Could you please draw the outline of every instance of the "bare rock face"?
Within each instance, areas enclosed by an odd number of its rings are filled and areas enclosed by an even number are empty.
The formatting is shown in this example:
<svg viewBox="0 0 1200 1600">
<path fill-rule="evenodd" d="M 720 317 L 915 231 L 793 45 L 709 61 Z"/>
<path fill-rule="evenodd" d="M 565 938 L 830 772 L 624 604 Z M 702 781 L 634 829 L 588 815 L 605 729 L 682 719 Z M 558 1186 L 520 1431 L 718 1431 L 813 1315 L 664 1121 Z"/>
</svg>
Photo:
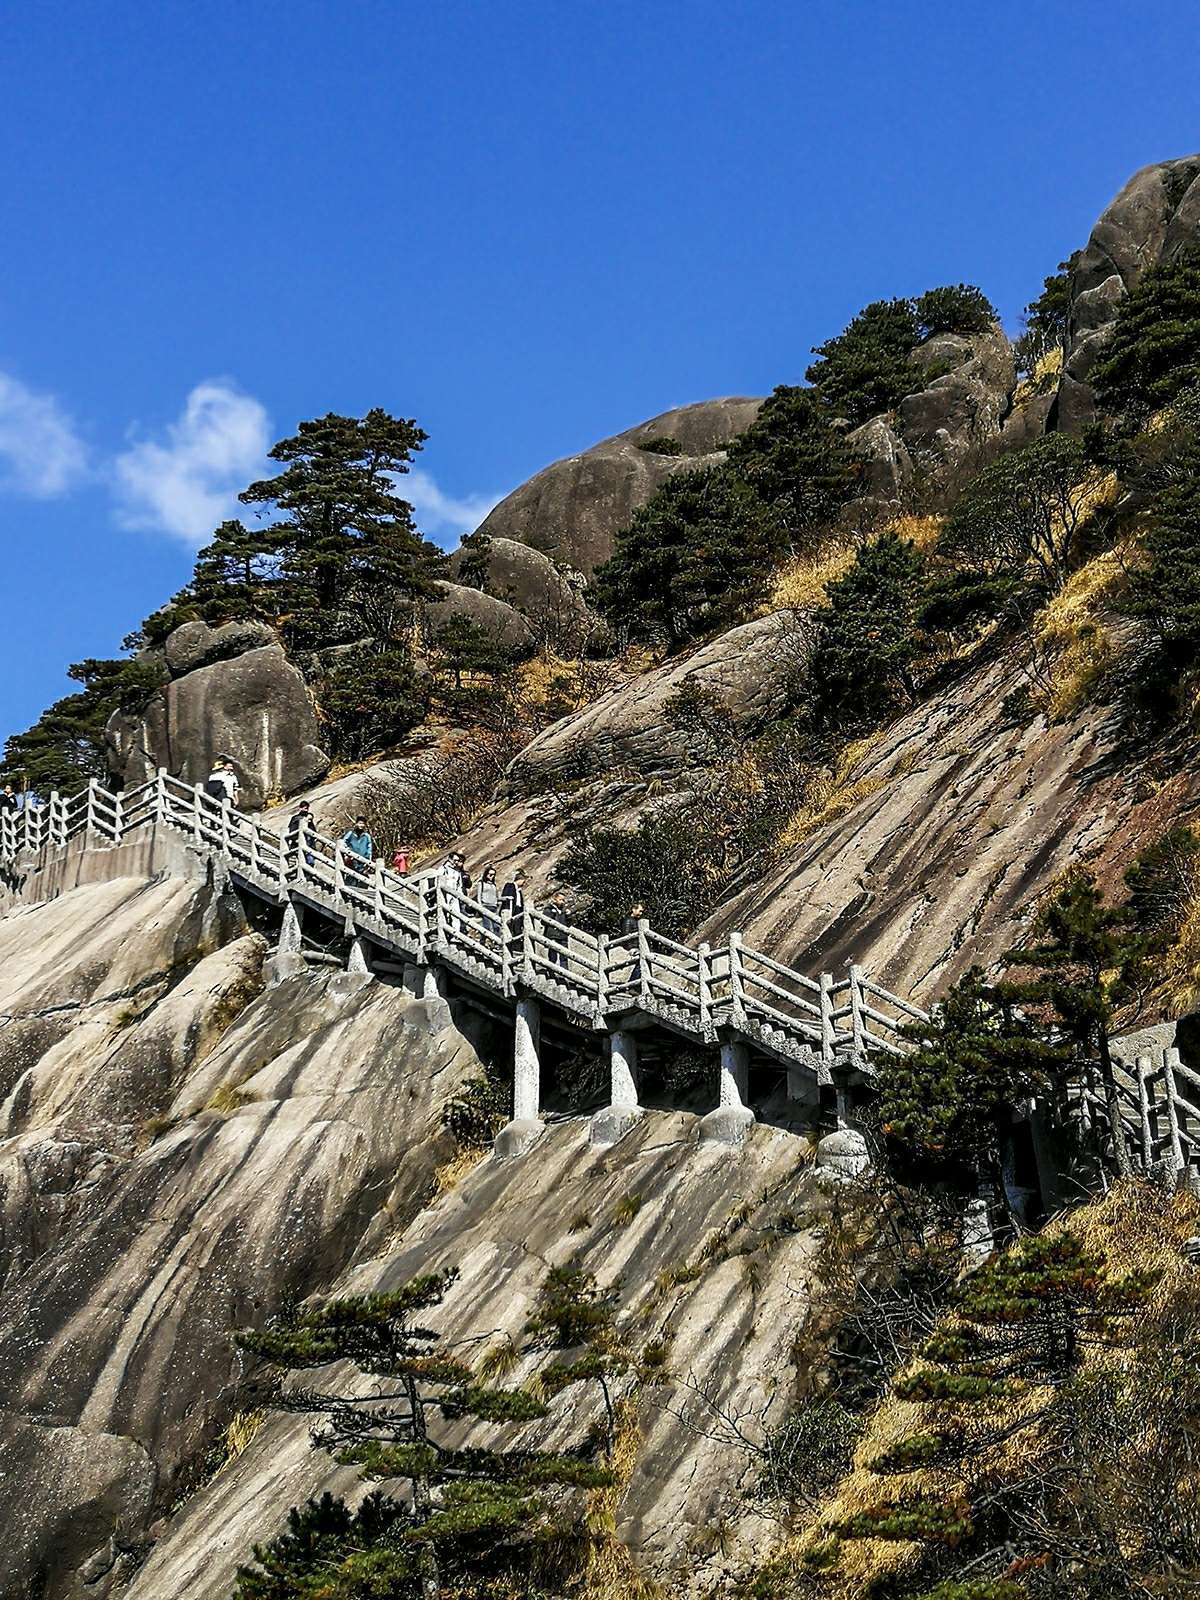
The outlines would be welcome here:
<svg viewBox="0 0 1200 1600">
<path fill-rule="evenodd" d="M 674 659 L 613 689 L 582 711 L 551 726 L 522 751 L 510 769 L 507 788 L 514 794 L 537 792 L 559 782 L 623 770 L 645 778 L 679 772 L 695 764 L 694 735 L 670 715 L 671 702 L 685 688 L 694 687 L 715 698 L 741 734 L 750 735 L 780 713 L 806 667 L 816 629 L 806 613 L 786 609 L 741 626 L 685 656 Z"/>
<path fill-rule="evenodd" d="M 499 503 L 480 526 L 488 536 L 523 543 L 588 576 L 611 555 L 615 534 L 630 523 L 633 513 L 675 472 L 724 449 L 753 420 L 762 402 L 758 399 L 728 398 L 694 404 L 672 410 L 543 469 Z M 661 455 L 638 448 L 640 442 L 667 437 L 679 440 L 685 454 L 678 456 Z"/>
<path fill-rule="evenodd" d="M 900 504 L 914 477 L 914 464 L 908 448 L 886 416 L 879 416 L 869 420 L 847 435 L 848 442 L 867 462 L 865 494 L 869 507 L 880 512 Z"/>
<path fill-rule="evenodd" d="M 305 973 L 271 990 L 261 990 L 262 938 L 232 930 L 232 941 L 209 950 L 214 889 L 164 877 L 97 884 L 0 918 L 0 1074 L 9 1087 L 0 1122 L 0 1230 L 10 1275 L 0 1309 L 0 1522 L 0 1594 L 58 1600 L 105 1600 L 125 1583 L 231 1416 L 241 1369 L 231 1332 L 332 1281 L 361 1253 L 367 1259 L 416 1213 L 429 1191 L 434 1164 L 447 1154 L 438 1108 L 479 1062 L 447 1014 L 379 981 L 345 999 L 323 973 Z"/>
<path fill-rule="evenodd" d="M 846 782 L 858 800 L 795 847 L 775 870 L 729 901 L 700 931 L 699 937 L 718 938 L 737 928 L 750 944 L 805 970 L 841 972 L 852 959 L 897 994 L 929 998 L 974 964 L 988 965 L 1011 947 L 1037 899 L 1067 865 L 1100 851 L 1112 837 L 1142 837 L 1138 808 L 1144 795 L 1135 753 L 1121 751 L 1110 711 L 1091 706 L 1059 726 L 1005 711 L 1006 703 L 1023 681 L 1017 662 L 993 662 L 897 722 L 864 755 Z"/>
<path fill-rule="evenodd" d="M 188 782 L 202 782 L 218 759 L 228 757 L 241 779 L 243 805 L 259 806 L 273 793 L 291 794 L 318 781 L 329 770 L 329 757 L 318 747 L 319 729 L 302 675 L 276 643 L 191 671 L 157 691 L 140 718 L 116 713 L 106 729 L 114 766 L 127 785 L 141 783 L 160 766 Z"/>
<path fill-rule="evenodd" d="M 474 588 L 443 582 L 440 586 L 442 591 L 441 598 L 426 603 L 424 607 L 427 628 L 434 633 L 456 617 L 460 617 L 480 628 L 506 648 L 527 652 L 533 648 L 533 633 L 528 621 L 513 605 L 493 595 Z"/>
<path fill-rule="evenodd" d="M 934 336 L 914 352 L 914 365 L 928 372 L 938 373 L 925 388 L 906 396 L 899 405 L 899 425 L 905 444 L 920 469 L 942 487 L 952 487 L 998 436 L 1016 383 L 1011 346 L 998 323 L 984 333 L 967 336 L 945 333 Z"/>
<path fill-rule="evenodd" d="M 1077 433 L 1094 415 L 1094 396 L 1087 378 L 1112 327 L 1121 300 L 1135 286 L 1148 267 L 1163 259 L 1172 259 L 1200 239 L 1200 154 L 1148 166 L 1136 172 L 1099 218 L 1072 274 L 1067 356 L 1056 405 L 1057 427 Z"/>
<path fill-rule="evenodd" d="M 581 583 L 568 580 L 542 551 L 508 538 L 492 537 L 487 548 L 487 591 L 505 600 L 526 618 L 536 637 L 563 651 L 575 649 L 593 632 L 596 624 L 584 599 Z M 449 556 L 448 566 L 452 576 L 458 579 L 465 553 L 460 549 Z"/>
<path fill-rule="evenodd" d="M 428 1320 L 457 1339 L 521 1343 L 524 1325 L 550 1267 L 575 1259 L 603 1284 L 619 1287 L 621 1312 L 654 1337 L 663 1329 L 671 1336 L 671 1370 L 640 1402 L 638 1459 L 617 1510 L 617 1533 L 642 1571 L 682 1599 L 726 1591 L 774 1533 L 745 1493 L 757 1470 L 748 1454 L 730 1446 L 703 1419 L 712 1416 L 690 1385 L 703 1384 L 712 1404 L 741 1416 L 750 1429 L 797 1375 L 792 1351 L 806 1316 L 822 1227 L 835 1204 L 822 1191 L 803 1140 L 761 1125 L 734 1151 L 696 1143 L 696 1117 L 651 1111 L 613 1151 L 593 1150 L 580 1123 L 555 1126 L 520 1161 L 483 1161 L 454 1193 L 432 1204 L 403 1234 L 389 1258 L 362 1264 L 343 1281 L 343 1292 L 387 1292 L 414 1274 L 453 1265 L 461 1274 L 447 1300 Z M 309 1448 L 305 1420 L 284 1417 L 268 1422 L 246 1450 L 177 1513 L 122 1600 L 206 1600 L 226 1594 L 249 1545 L 279 1530 L 289 1505 L 327 1489 L 346 1493 L 355 1478 Z M 524 1436 L 532 1447 L 566 1448 L 601 1416 L 600 1398 L 579 1385 Z M 748 1219 L 734 1229 L 732 1251 L 699 1254 L 743 1199 Z M 761 1229 L 786 1206 L 792 1221 L 770 1249 L 753 1253 Z M 695 1279 L 664 1295 L 658 1285 L 666 1272 L 694 1259 L 700 1263 Z M 619 1202 L 634 1192 L 641 1202 L 633 1222 L 617 1228 L 608 1221 Z M 507 1381 L 526 1383 L 545 1357 L 522 1360 Z M 719 1517 L 727 1527 L 720 1551 L 704 1541 L 704 1533 Z M 581 1213 L 591 1219 L 584 1228 L 568 1220 Z"/>
<path fill-rule="evenodd" d="M 231 622 L 215 628 L 202 621 L 186 623 L 175 629 L 166 640 L 164 651 L 167 667 L 173 677 L 180 677 L 198 668 L 276 643 L 274 631 L 265 623 L 249 620 Z"/>
</svg>

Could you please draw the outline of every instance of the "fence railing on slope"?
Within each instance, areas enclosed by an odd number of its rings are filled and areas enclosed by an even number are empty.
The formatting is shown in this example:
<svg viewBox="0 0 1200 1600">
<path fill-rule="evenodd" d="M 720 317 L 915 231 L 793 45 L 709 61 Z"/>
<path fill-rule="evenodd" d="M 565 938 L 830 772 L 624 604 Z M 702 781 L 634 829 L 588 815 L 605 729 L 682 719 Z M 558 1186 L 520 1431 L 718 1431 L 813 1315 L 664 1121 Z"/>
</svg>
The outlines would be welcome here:
<svg viewBox="0 0 1200 1600">
<path fill-rule="evenodd" d="M 814 979 L 744 944 L 735 932 L 724 945 L 692 947 L 658 933 L 643 920 L 634 932 L 614 938 L 592 935 L 532 903 L 514 917 L 466 897 L 438 874 L 417 878 L 399 875 L 378 861 L 359 860 L 344 842 L 311 829 L 280 835 L 203 791 L 160 771 L 153 780 L 117 795 L 95 782 L 69 799 L 54 794 L 42 808 L 0 813 L 0 862 L 60 847 L 81 834 L 112 845 L 151 823 L 160 823 L 189 840 L 197 849 L 219 855 L 234 873 L 274 900 L 305 899 L 419 963 L 440 957 L 506 998 L 531 988 L 594 1023 L 622 1010 L 641 1009 L 692 1037 L 712 1042 L 728 1026 L 779 1055 L 830 1068 L 840 1059 L 867 1066 L 871 1050 L 900 1051 L 900 1030 L 906 1022 L 927 1020 L 926 1013 L 876 984 L 856 965 L 837 983 L 829 973 Z"/>
<path fill-rule="evenodd" d="M 1147 1174 L 1164 1170 L 1176 1177 L 1187 1173 L 1200 1178 L 1200 1073 L 1183 1063 L 1178 1048 L 1167 1048 L 1157 1062 L 1145 1055 L 1136 1059 L 1132 1069 L 1118 1062 L 1114 1069 L 1114 1094 L 1119 1122 L 1114 1126 L 1107 1095 L 1095 1072 L 1067 1089 L 1068 1103 L 1115 1170 L 1121 1170 L 1115 1144 L 1121 1139 L 1130 1167 Z"/>
</svg>

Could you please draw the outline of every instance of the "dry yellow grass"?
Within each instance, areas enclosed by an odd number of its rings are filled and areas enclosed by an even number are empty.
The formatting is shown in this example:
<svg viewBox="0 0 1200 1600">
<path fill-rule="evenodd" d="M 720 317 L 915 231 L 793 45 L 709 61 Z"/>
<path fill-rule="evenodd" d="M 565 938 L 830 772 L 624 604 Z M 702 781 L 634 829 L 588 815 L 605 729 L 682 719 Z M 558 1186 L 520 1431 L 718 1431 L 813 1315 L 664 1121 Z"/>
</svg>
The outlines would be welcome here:
<svg viewBox="0 0 1200 1600">
<path fill-rule="evenodd" d="M 936 1430 L 940 1411 L 935 1403 L 906 1401 L 887 1394 L 871 1416 L 848 1473 L 805 1528 L 776 1551 L 770 1562 L 793 1567 L 825 1550 L 836 1550 L 832 1564 L 824 1567 L 827 1600 L 861 1600 L 884 1580 L 913 1569 L 923 1551 L 917 1543 L 878 1539 L 837 1538 L 833 1531 L 844 1519 L 885 1508 L 912 1495 L 927 1494 L 943 1498 L 966 1497 L 976 1481 L 1001 1482 L 1019 1477 L 1051 1444 L 1035 1423 L 972 1461 L 969 1477 L 961 1466 L 877 1475 L 868 1464 L 900 1441 L 919 1432 Z M 1051 1224 L 1049 1231 L 1066 1231 L 1099 1255 L 1115 1278 L 1140 1270 L 1160 1273 L 1148 1310 L 1160 1314 L 1182 1290 L 1190 1292 L 1194 1271 L 1181 1254 L 1180 1245 L 1200 1227 L 1200 1202 L 1187 1192 L 1169 1196 L 1158 1188 L 1137 1181 L 1116 1185 L 1109 1195 Z M 1132 1352 L 1119 1346 L 1095 1347 L 1086 1356 L 1085 1369 L 1103 1370 L 1137 1359 Z M 1032 1389 L 1018 1399 L 1002 1403 L 1006 1422 L 1023 1412 L 1032 1416 L 1047 1398 L 1044 1391 Z"/>
<path fill-rule="evenodd" d="M 763 614 L 787 608 L 813 609 L 826 604 L 827 586 L 843 576 L 854 561 L 856 547 L 845 542 L 831 540 L 813 552 L 793 557 L 777 573 L 768 603 L 763 607 Z"/>
<path fill-rule="evenodd" d="M 884 787 L 888 779 L 882 775 L 867 775 L 851 781 L 850 775 L 862 759 L 882 737 L 882 730 L 847 745 L 830 771 L 814 780 L 810 788 L 808 801 L 790 816 L 778 835 L 778 843 L 784 848 L 791 848 L 801 843 L 820 827 L 844 815 L 851 807 Z"/>
<path fill-rule="evenodd" d="M 458 1186 L 463 1180 L 490 1153 L 486 1147 L 467 1147 L 461 1149 L 450 1159 L 436 1168 L 434 1174 L 434 1184 L 435 1194 L 440 1195 L 448 1194 Z"/>
<path fill-rule="evenodd" d="M 1128 547 L 1120 546 L 1095 557 L 1070 577 L 1064 588 L 1045 605 L 1035 622 L 1035 638 L 1046 660 L 1044 679 L 1031 698 L 1051 722 L 1066 720 L 1085 706 L 1113 659 L 1114 647 L 1110 633 L 1101 620 L 1126 586 L 1130 552 Z M 1111 492 L 1102 485 L 1096 494 Z"/>
<path fill-rule="evenodd" d="M 1036 364 L 1033 374 L 1019 383 L 1014 391 L 1013 400 L 1014 405 L 1018 406 L 1055 386 L 1063 367 L 1063 352 L 1061 347 L 1055 347 L 1040 358 Z"/>
<path fill-rule="evenodd" d="M 233 1461 L 246 1449 L 266 1421 L 268 1414 L 266 1410 L 256 1409 L 236 1413 L 224 1432 L 223 1441 L 225 1462 Z"/>
</svg>

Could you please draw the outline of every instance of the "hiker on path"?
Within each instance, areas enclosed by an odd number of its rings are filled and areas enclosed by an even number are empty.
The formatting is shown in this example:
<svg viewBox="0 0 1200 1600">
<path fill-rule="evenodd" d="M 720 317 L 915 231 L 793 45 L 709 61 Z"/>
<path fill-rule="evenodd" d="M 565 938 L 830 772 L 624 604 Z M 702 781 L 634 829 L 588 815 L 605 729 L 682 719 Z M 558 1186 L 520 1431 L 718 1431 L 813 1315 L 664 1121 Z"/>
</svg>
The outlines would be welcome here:
<svg viewBox="0 0 1200 1600">
<path fill-rule="evenodd" d="M 0 795 L 0 812 L 15 813 L 18 809 L 18 798 L 11 783 L 7 783 Z"/>
<path fill-rule="evenodd" d="M 313 849 L 309 848 L 314 842 L 316 828 L 309 801 L 302 801 L 289 820 L 286 832 L 286 841 L 290 875 L 295 876 L 298 870 L 300 848 L 303 844 L 305 864 L 311 868 L 314 863 Z"/>
<path fill-rule="evenodd" d="M 622 931 L 624 935 L 637 935 L 639 931 L 639 923 L 646 919 L 646 910 L 644 904 L 637 902 L 631 906 L 630 910 L 623 923 Z M 632 953 L 632 966 L 626 983 L 629 988 L 640 987 L 642 980 L 642 965 L 639 945 L 635 944 Z"/>
<path fill-rule="evenodd" d="M 213 768 L 204 785 L 204 791 L 212 798 L 236 807 L 240 792 L 240 782 L 227 758 L 221 757 Z"/>
<path fill-rule="evenodd" d="M 407 876 L 410 870 L 411 858 L 411 847 L 407 845 L 401 845 L 394 852 L 391 863 L 391 867 L 393 871 L 403 876 Z"/>
<path fill-rule="evenodd" d="M 523 917 L 525 906 L 525 883 L 526 875 L 523 869 L 518 869 L 502 887 L 500 897 L 500 909 L 507 915 L 510 936 L 521 937 Z"/>
<path fill-rule="evenodd" d="M 545 909 L 548 916 L 552 917 L 558 923 L 567 923 L 567 909 L 561 893 L 557 892 L 552 895 Z M 547 960 L 550 965 L 567 967 L 570 962 L 567 952 L 548 945 L 547 950 Z M 560 944 L 570 946 L 570 927 L 566 926 L 546 929 L 546 936 Z"/>
<path fill-rule="evenodd" d="M 475 898 L 481 910 L 481 918 L 484 929 L 492 935 L 498 935 L 500 931 L 500 923 L 498 914 L 500 906 L 500 893 L 495 866 L 490 864 L 484 868 L 475 890 Z"/>
<path fill-rule="evenodd" d="M 354 887 L 363 887 L 365 883 L 365 873 L 355 869 L 364 868 L 374 859 L 374 842 L 367 826 L 366 817 L 358 816 L 352 826 L 343 834 L 340 842 L 345 847 L 343 857 L 344 865 L 352 870 Z"/>
</svg>

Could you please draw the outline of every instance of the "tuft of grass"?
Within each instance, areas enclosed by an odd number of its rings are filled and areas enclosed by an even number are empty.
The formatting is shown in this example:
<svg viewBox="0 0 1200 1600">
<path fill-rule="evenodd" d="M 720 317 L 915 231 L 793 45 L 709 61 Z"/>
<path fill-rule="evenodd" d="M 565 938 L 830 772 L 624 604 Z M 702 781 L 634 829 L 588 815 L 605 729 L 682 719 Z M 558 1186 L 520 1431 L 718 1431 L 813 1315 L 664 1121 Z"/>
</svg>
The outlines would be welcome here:
<svg viewBox="0 0 1200 1600">
<path fill-rule="evenodd" d="M 883 735 L 881 730 L 846 745 L 831 768 L 811 782 L 806 800 L 783 824 L 776 841 L 783 848 L 795 847 L 824 825 L 838 819 L 859 802 L 885 787 L 890 777 L 877 774 L 864 774 L 856 779 L 850 775 Z"/>
<path fill-rule="evenodd" d="M 446 1162 L 436 1168 L 433 1179 L 435 1195 L 444 1195 L 452 1192 L 489 1153 L 488 1147 L 468 1146 L 460 1150 Z"/>
<path fill-rule="evenodd" d="M 568 1228 L 569 1233 L 578 1233 L 590 1229 L 592 1225 L 591 1216 L 585 1211 L 579 1211 L 571 1218 Z"/>
<path fill-rule="evenodd" d="M 258 1098 L 254 1093 L 243 1090 L 228 1082 L 218 1085 L 204 1108 L 223 1115 L 229 1114 L 254 1101 Z"/>
<path fill-rule="evenodd" d="M 1030 693 L 1030 703 L 1052 723 L 1068 720 L 1090 702 L 1113 662 L 1114 648 L 1111 636 L 1101 620 L 1127 583 L 1129 551 L 1119 546 L 1092 559 L 1071 576 L 1064 588 L 1047 603 L 1035 621 L 1035 639 L 1045 662 L 1042 680 Z"/>
<path fill-rule="evenodd" d="M 138 1124 L 137 1135 L 139 1146 L 144 1148 L 152 1143 L 175 1126 L 175 1119 L 164 1115 L 146 1118 Z"/>
<path fill-rule="evenodd" d="M 612 1220 L 615 1225 L 625 1226 L 632 1222 L 644 1204 L 644 1198 L 638 1193 L 634 1192 L 621 1198 L 613 1209 Z"/>
<path fill-rule="evenodd" d="M 655 1381 L 662 1381 L 666 1377 L 671 1346 L 670 1338 L 663 1337 L 650 1341 L 643 1350 L 639 1364 L 639 1370 L 642 1375 L 651 1378 Z"/>
<path fill-rule="evenodd" d="M 237 1412 L 225 1430 L 223 1437 L 224 1458 L 226 1462 L 233 1461 L 245 1451 L 267 1419 L 268 1413 L 264 1408 Z"/>
<path fill-rule="evenodd" d="M 520 1357 L 519 1348 L 510 1335 L 505 1334 L 486 1349 L 480 1359 L 478 1369 L 480 1376 L 485 1380 L 491 1382 L 507 1378 L 518 1364 Z"/>
<path fill-rule="evenodd" d="M 828 586 L 844 575 L 855 560 L 854 545 L 838 540 L 830 540 L 812 552 L 795 556 L 782 566 L 776 576 L 769 599 L 764 609 L 766 613 L 790 608 L 817 609 L 826 604 Z"/>
</svg>

